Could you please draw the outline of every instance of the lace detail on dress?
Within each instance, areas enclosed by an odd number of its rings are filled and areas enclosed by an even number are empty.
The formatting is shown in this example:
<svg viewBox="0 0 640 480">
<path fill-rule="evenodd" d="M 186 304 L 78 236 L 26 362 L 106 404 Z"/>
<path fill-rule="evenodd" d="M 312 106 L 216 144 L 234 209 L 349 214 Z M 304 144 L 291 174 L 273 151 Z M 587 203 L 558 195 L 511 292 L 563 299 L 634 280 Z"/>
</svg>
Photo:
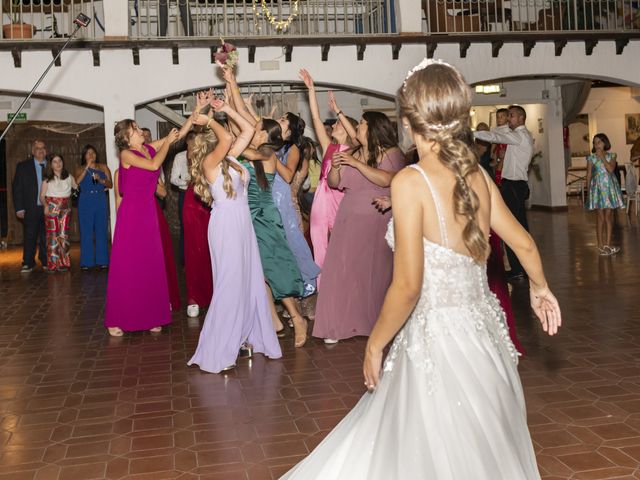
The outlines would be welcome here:
<svg viewBox="0 0 640 480">
<path fill-rule="evenodd" d="M 486 275 L 486 266 L 477 264 L 471 257 L 456 252 L 450 249 L 423 239 L 424 249 L 424 268 L 422 292 L 415 309 L 403 328 L 396 337 L 384 364 L 384 374 L 391 374 L 398 356 L 405 351 L 416 367 L 422 369 L 428 377 L 428 389 L 431 394 L 439 383 L 438 369 L 431 354 L 434 341 L 447 336 L 472 335 L 484 337 L 502 354 L 507 354 L 516 365 L 518 361 L 517 352 L 509 336 L 505 315 L 496 296 L 489 290 Z M 394 244 L 393 218 L 389 223 L 385 238 L 393 250 Z"/>
</svg>

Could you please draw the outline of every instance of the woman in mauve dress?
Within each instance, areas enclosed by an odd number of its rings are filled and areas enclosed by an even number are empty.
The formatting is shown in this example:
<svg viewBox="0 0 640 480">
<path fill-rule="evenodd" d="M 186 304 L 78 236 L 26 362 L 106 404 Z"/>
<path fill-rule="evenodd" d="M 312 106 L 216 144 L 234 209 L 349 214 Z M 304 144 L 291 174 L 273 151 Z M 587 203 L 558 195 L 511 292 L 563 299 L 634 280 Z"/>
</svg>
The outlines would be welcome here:
<svg viewBox="0 0 640 480">
<path fill-rule="evenodd" d="M 375 197 L 389 195 L 389 186 L 395 173 L 405 166 L 404 154 L 397 146 L 397 133 L 388 117 L 381 112 L 365 112 L 358 126 L 356 136 L 361 146 L 352 154 L 344 152 L 335 154 L 327 178 L 329 186 L 343 190 L 345 194 L 338 210 L 323 269 L 323 279 L 317 302 L 313 336 L 325 339 L 325 343 L 332 343 L 355 336 L 367 336 L 371 331 L 380 311 L 386 291 L 391 281 L 393 253 L 386 244 L 384 237 L 391 212 L 380 213 L 371 207 Z"/>
</svg>

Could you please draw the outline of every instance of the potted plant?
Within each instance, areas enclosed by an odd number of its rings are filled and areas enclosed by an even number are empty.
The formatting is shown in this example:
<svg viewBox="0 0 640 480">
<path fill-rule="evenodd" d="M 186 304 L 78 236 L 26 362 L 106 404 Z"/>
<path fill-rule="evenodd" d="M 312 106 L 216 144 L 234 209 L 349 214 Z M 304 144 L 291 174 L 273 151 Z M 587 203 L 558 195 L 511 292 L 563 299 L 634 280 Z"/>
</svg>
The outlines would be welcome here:
<svg viewBox="0 0 640 480">
<path fill-rule="evenodd" d="M 3 0 L 3 9 L 9 18 L 10 23 L 2 26 L 3 36 L 4 39 L 28 39 L 33 37 L 33 25 L 24 23 L 22 22 L 21 13 L 21 0 Z"/>
</svg>

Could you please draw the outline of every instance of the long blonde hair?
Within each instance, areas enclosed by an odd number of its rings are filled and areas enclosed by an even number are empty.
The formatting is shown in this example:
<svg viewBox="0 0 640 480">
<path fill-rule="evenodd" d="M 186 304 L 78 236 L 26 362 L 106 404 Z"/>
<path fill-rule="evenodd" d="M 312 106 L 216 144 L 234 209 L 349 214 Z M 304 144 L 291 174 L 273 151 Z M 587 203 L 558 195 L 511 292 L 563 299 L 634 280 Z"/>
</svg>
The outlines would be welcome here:
<svg viewBox="0 0 640 480">
<path fill-rule="evenodd" d="M 413 133 L 435 142 L 439 147 L 438 156 L 441 163 L 454 173 L 456 181 L 453 193 L 454 213 L 467 221 L 462 234 L 464 243 L 473 258 L 480 263 L 486 261 L 490 251 L 488 242 L 477 221 L 476 214 L 479 208 L 479 198 L 469 185 L 468 177 L 479 169 L 477 156 L 473 148 L 473 136 L 469 125 L 472 93 L 462 76 L 453 66 L 442 63 L 432 63 L 421 69 L 417 69 L 406 80 L 403 87 L 398 91 L 398 101 L 400 108 L 400 115 L 408 121 Z"/>
<path fill-rule="evenodd" d="M 205 131 L 207 132 L 197 134 L 194 139 L 192 148 L 190 173 L 194 187 L 195 194 L 207 205 L 212 205 L 213 199 L 203 169 L 203 163 L 206 156 L 216 148 L 218 140 L 213 131 Z M 221 162 L 221 172 L 223 176 L 223 188 L 228 198 L 235 198 L 236 193 L 233 188 L 233 184 L 229 169 L 231 167 L 241 172 L 242 171 L 225 156 Z"/>
</svg>

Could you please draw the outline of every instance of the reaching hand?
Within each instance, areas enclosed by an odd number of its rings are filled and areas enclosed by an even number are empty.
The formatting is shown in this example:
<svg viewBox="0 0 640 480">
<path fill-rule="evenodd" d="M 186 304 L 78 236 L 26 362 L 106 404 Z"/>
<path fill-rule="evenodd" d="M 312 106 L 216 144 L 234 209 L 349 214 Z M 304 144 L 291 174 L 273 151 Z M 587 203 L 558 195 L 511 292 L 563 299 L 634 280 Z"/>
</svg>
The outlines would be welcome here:
<svg viewBox="0 0 640 480">
<path fill-rule="evenodd" d="M 541 322 L 543 330 L 551 336 L 556 334 L 562 322 L 560 308 L 557 300 L 548 287 L 537 289 L 530 287 L 530 296 L 531 306 L 534 312 Z"/>
<path fill-rule="evenodd" d="M 223 110 L 228 105 L 225 100 L 219 97 L 217 98 L 213 98 L 210 103 L 211 107 L 217 112 L 219 112 Z"/>
<path fill-rule="evenodd" d="M 175 128 L 173 128 L 169 133 L 166 138 L 169 143 L 171 144 L 175 142 L 179 139 L 179 131 Z"/>
<path fill-rule="evenodd" d="M 375 197 L 372 202 L 376 209 L 382 213 L 383 213 L 390 209 L 392 205 L 391 202 L 391 198 L 388 196 L 381 196 L 379 197 Z"/>
<path fill-rule="evenodd" d="M 212 89 L 207 90 L 209 91 L 202 91 L 197 93 L 196 96 L 196 102 L 197 110 L 198 112 L 208 105 L 213 95 Z"/>
<path fill-rule="evenodd" d="M 248 108 L 252 108 L 253 104 L 253 100 L 254 94 L 252 93 L 247 97 L 243 97 L 243 101 Z"/>
<path fill-rule="evenodd" d="M 224 79 L 227 83 L 231 83 L 235 81 L 235 75 L 232 68 L 229 67 L 218 62 L 217 62 L 220 67 L 222 70 L 222 74 Z"/>
<path fill-rule="evenodd" d="M 299 76 L 303 81 L 306 87 L 310 90 L 314 89 L 314 80 L 306 69 L 300 69 L 299 74 Z"/>
<path fill-rule="evenodd" d="M 194 125 L 207 125 L 211 118 L 209 115 L 201 114 L 197 114 L 193 120 Z"/>
<path fill-rule="evenodd" d="M 332 90 L 328 90 L 328 99 L 329 107 L 333 112 L 337 114 L 340 110 L 335 99 L 335 96 Z"/>
</svg>

